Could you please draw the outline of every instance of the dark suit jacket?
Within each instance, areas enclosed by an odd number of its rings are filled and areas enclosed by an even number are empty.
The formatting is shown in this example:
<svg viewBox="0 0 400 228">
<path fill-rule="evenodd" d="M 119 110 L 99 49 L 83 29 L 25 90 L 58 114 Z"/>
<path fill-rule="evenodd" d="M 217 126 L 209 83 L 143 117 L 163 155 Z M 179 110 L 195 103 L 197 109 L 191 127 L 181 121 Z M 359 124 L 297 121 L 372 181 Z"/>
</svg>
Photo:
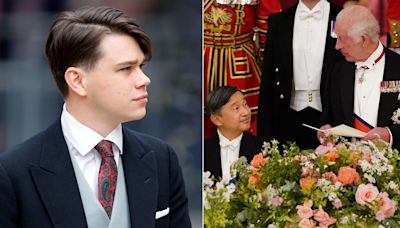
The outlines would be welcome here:
<svg viewBox="0 0 400 228">
<path fill-rule="evenodd" d="M 204 171 L 210 171 L 212 175 L 213 175 L 217 178 L 222 177 L 221 159 L 220 152 L 219 136 L 217 134 L 205 141 L 204 158 Z M 244 132 L 241 140 L 239 153 L 239 157 L 245 156 L 247 159 L 249 163 L 255 155 L 261 152 L 263 143 L 264 142 L 262 139 L 247 132 Z"/>
<path fill-rule="evenodd" d="M 349 126 L 354 126 L 354 119 L 353 115 L 354 105 L 355 66 L 354 62 L 348 62 L 344 60 L 338 62 L 332 69 L 332 71 L 329 75 L 327 88 L 325 96 L 325 103 L 321 121 L 321 126 L 325 124 L 330 124 L 334 126 L 341 124 L 345 124 Z M 389 127 L 393 137 L 393 148 L 400 149 L 400 125 L 394 125 L 391 119 L 394 111 L 400 108 L 400 103 L 398 99 L 399 93 L 381 93 L 378 114 L 377 127 Z M 386 81 L 396 81 L 400 80 L 400 55 L 390 50 L 385 48 L 385 66 L 383 80 Z"/>
<path fill-rule="evenodd" d="M 287 112 L 290 106 L 291 95 L 293 84 L 293 31 L 295 15 L 297 5 L 284 11 L 270 16 L 268 20 L 268 30 L 264 60 L 262 71 L 262 78 L 261 80 L 257 122 L 257 135 L 262 138 L 268 141 L 274 138 L 281 140 L 277 134 L 278 129 L 286 129 L 290 130 L 292 126 L 287 126 L 287 121 L 281 117 L 283 112 Z M 331 29 L 331 20 L 335 20 L 336 15 L 341 10 L 330 2 L 330 10 L 323 63 L 320 90 L 322 96 L 325 86 L 325 76 L 330 66 L 343 56 L 335 49 L 335 45 L 336 39 L 332 38 L 330 33 Z"/>
<path fill-rule="evenodd" d="M 46 130 L 0 156 L 0 227 L 8 228 L 15 227 L 38 227 L 42 228 L 53 227 L 66 228 L 77 227 L 87 227 L 83 206 L 69 153 L 61 128 L 61 122 L 57 121 Z M 123 152 L 122 159 L 126 181 L 126 185 L 129 203 L 131 227 L 191 227 L 188 215 L 187 200 L 181 171 L 175 152 L 165 143 L 152 137 L 123 128 Z M 155 221 L 155 213 L 170 206 L 170 214 Z"/>
</svg>

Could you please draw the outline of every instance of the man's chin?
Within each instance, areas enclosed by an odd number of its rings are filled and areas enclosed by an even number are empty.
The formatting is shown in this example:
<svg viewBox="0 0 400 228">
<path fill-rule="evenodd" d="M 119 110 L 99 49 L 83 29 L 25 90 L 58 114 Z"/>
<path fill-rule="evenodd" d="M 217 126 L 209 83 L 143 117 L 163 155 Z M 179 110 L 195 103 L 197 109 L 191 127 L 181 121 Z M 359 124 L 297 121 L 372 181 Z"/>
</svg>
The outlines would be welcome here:
<svg viewBox="0 0 400 228">
<path fill-rule="evenodd" d="M 248 124 L 246 124 L 241 127 L 242 131 L 248 131 L 249 130 L 251 126 L 250 127 L 250 123 Z"/>
<path fill-rule="evenodd" d="M 349 56 L 345 56 L 346 61 L 349 62 L 355 62 L 355 59 Z"/>
<path fill-rule="evenodd" d="M 139 113 L 138 112 L 133 114 L 134 115 L 127 116 L 129 117 L 123 118 L 126 120 L 120 122 L 126 122 L 135 121 L 143 119 L 146 115 L 146 110 L 143 111 Z"/>
</svg>

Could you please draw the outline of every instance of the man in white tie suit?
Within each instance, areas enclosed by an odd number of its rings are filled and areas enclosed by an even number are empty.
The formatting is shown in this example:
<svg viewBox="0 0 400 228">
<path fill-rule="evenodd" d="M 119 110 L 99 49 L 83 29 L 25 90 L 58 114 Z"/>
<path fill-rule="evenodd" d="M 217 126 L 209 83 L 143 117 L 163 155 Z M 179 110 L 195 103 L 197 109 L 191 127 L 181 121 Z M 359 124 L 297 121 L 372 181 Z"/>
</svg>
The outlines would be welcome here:
<svg viewBox="0 0 400 228">
<path fill-rule="evenodd" d="M 325 86 L 325 76 L 330 66 L 341 58 L 340 52 L 335 50 L 335 39 L 331 35 L 335 17 L 340 9 L 326 0 L 300 0 L 298 4 L 277 14 L 270 16 L 268 22 L 269 26 L 261 81 L 257 125 L 257 135 L 267 140 L 276 139 L 280 142 L 294 141 L 303 149 L 314 148 L 318 145 L 318 141 L 315 137 L 315 132 L 302 126 L 302 123 L 318 125 L 321 113 L 323 101 L 322 96 Z"/>
<path fill-rule="evenodd" d="M 251 112 L 244 96 L 239 88 L 231 86 L 224 86 L 214 89 L 207 97 L 205 107 L 206 113 L 217 127 L 217 134 L 209 138 L 205 141 L 204 152 L 204 171 L 210 171 L 212 175 L 217 178 L 222 178 L 229 181 L 232 177 L 230 173 L 230 165 L 240 157 L 245 156 L 249 162 L 252 160 L 253 156 L 261 152 L 263 141 L 262 139 L 246 131 L 249 130 L 251 121 Z"/>
<path fill-rule="evenodd" d="M 400 104 L 399 100 L 400 84 L 400 55 L 384 47 L 379 40 L 379 25 L 375 18 L 369 10 L 362 6 L 355 5 L 344 8 L 337 16 L 336 31 L 337 38 L 336 49 L 340 50 L 345 59 L 336 63 L 328 76 L 328 82 L 325 97 L 325 103 L 322 118 L 321 129 L 327 129 L 340 124 L 346 124 L 366 132 L 368 134 L 362 139 L 371 140 L 378 136 L 385 141 L 393 144 L 394 148 L 400 149 Z M 317 137 L 322 137 L 323 133 L 319 131 Z"/>
</svg>

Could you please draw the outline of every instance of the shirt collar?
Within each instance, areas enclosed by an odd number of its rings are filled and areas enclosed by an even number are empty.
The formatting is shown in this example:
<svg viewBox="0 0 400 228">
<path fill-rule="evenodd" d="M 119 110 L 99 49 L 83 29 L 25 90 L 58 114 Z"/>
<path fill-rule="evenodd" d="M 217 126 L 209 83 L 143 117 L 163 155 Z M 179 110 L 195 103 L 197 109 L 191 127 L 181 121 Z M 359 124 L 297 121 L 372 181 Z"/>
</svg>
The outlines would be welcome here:
<svg viewBox="0 0 400 228">
<path fill-rule="evenodd" d="M 378 59 L 381 54 L 383 50 L 383 46 L 380 41 L 378 45 L 378 46 L 374 52 L 370 55 L 366 61 L 355 62 L 357 69 L 360 69 L 362 67 L 368 67 L 368 69 L 372 69 L 373 68 L 375 64 L 375 60 Z"/>
<path fill-rule="evenodd" d="M 237 147 L 239 146 L 243 135 L 243 133 L 239 135 L 239 136 L 232 140 L 227 139 L 219 130 L 220 129 L 217 129 L 218 137 L 219 135 L 220 145 L 222 147 L 231 146 L 236 148 Z"/>
<path fill-rule="evenodd" d="M 104 138 L 99 134 L 95 131 L 84 125 L 78 121 L 68 112 L 65 103 L 63 109 L 61 116 L 61 120 L 62 130 L 65 137 L 69 140 L 74 148 L 83 156 L 90 152 L 100 141 L 104 139 L 113 142 L 117 146 L 119 150 L 121 155 L 122 155 L 123 142 L 122 137 L 122 128 L 121 123 L 108 135 Z"/>
</svg>

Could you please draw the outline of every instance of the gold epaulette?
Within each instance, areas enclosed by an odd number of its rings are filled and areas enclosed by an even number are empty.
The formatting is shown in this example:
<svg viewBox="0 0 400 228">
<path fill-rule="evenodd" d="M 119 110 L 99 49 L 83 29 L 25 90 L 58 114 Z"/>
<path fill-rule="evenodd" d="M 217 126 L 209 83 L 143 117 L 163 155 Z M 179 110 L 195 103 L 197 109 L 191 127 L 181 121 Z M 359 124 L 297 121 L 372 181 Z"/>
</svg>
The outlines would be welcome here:
<svg viewBox="0 0 400 228">
<path fill-rule="evenodd" d="M 390 30 L 389 33 L 391 39 L 390 48 L 400 48 L 400 20 L 393 20 L 389 19 Z"/>
</svg>

